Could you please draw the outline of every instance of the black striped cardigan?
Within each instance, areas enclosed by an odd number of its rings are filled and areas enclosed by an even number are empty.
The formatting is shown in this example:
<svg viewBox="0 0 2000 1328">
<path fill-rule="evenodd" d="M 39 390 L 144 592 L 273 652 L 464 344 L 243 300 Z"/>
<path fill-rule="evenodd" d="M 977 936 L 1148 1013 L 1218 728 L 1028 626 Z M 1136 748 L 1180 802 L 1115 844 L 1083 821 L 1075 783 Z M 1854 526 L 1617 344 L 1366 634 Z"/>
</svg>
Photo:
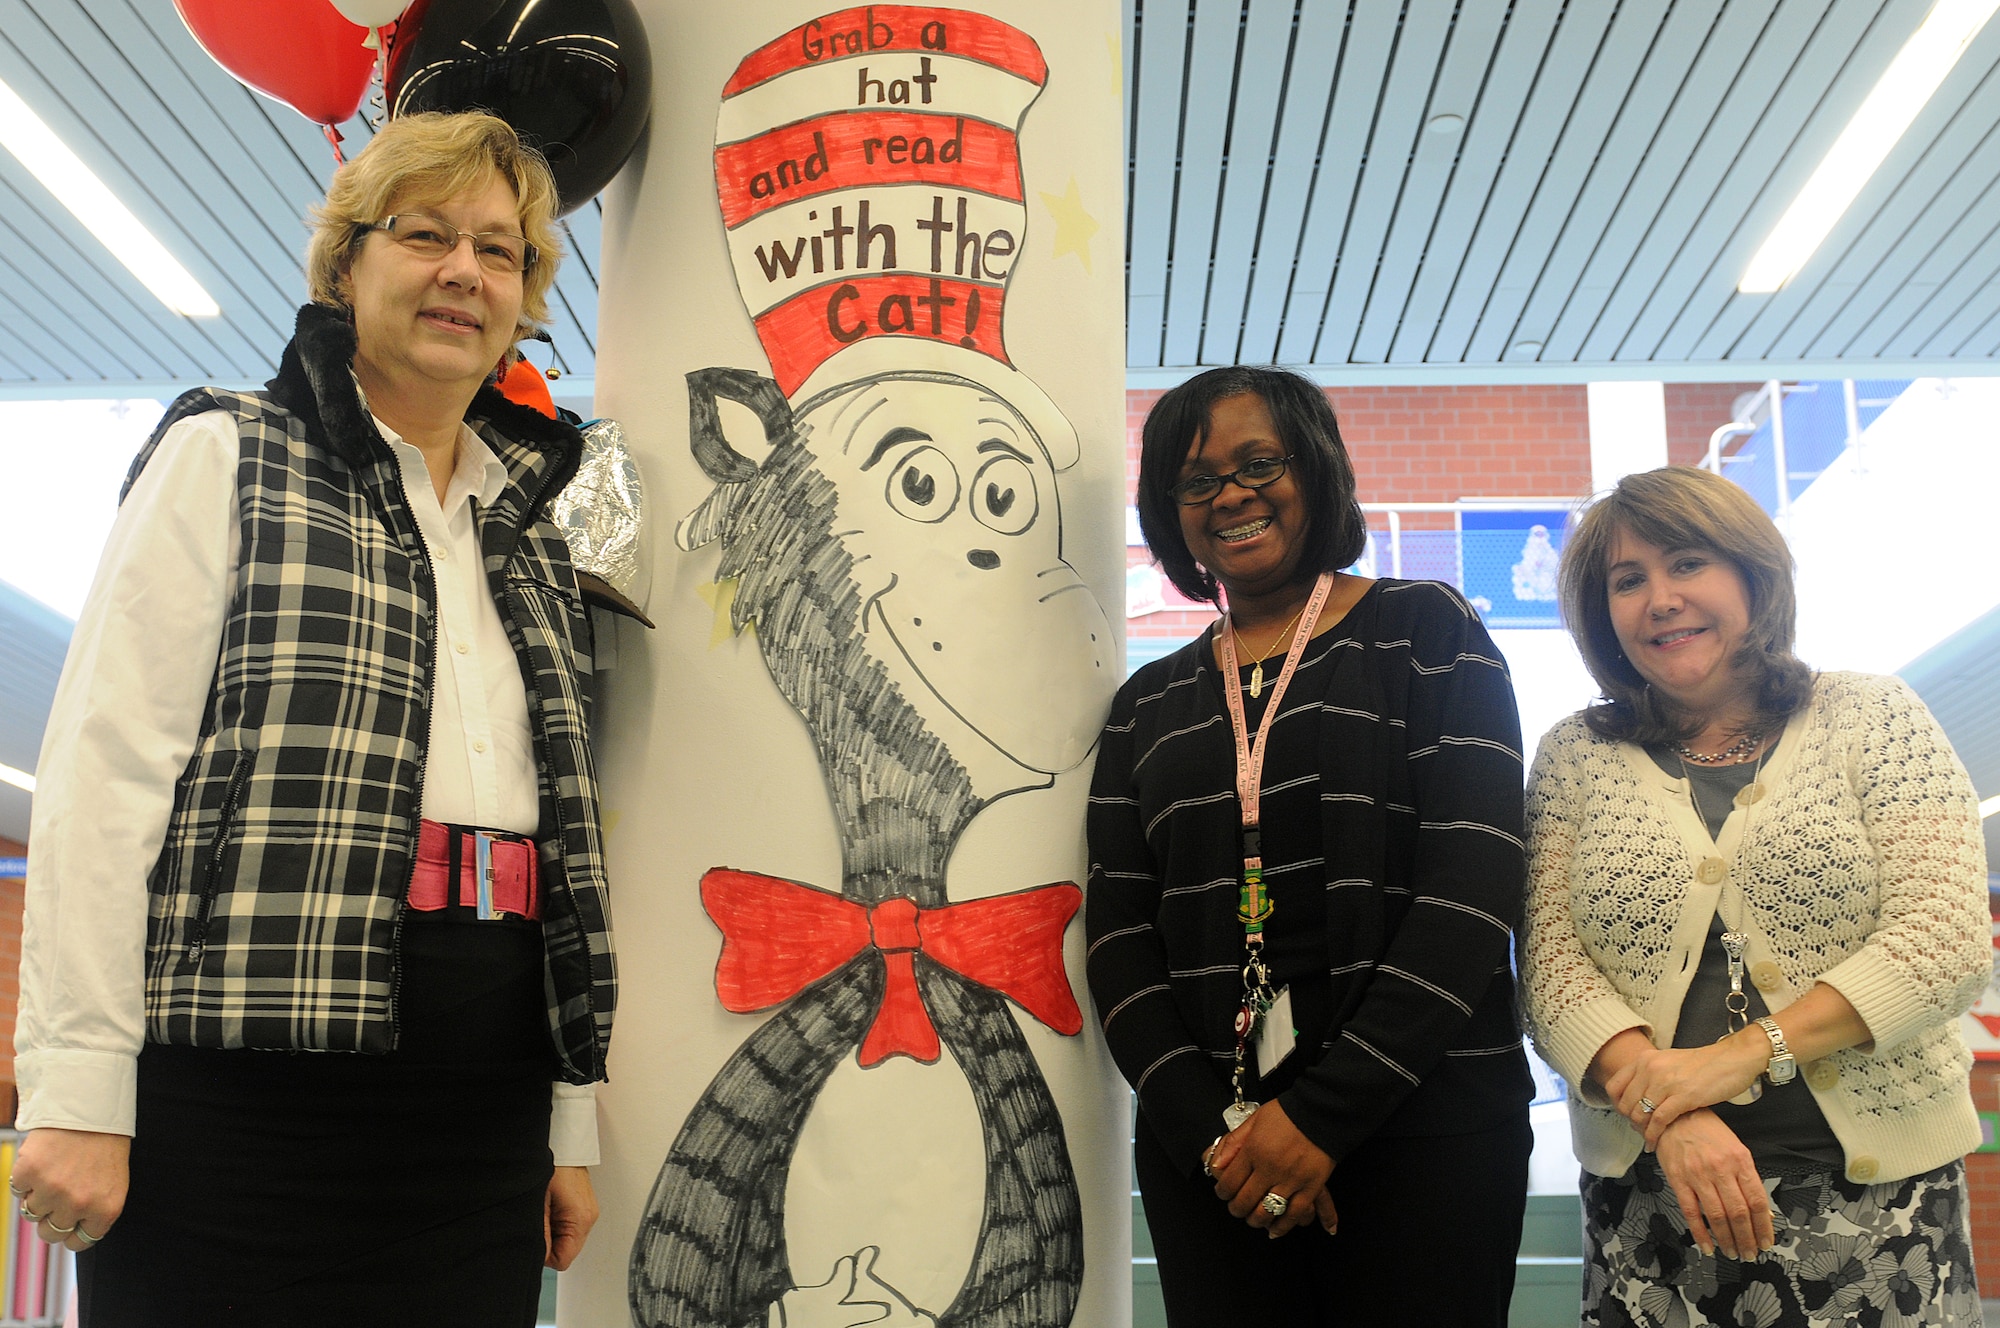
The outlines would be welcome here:
<svg viewBox="0 0 2000 1328">
<path fill-rule="evenodd" d="M 1524 1118 L 1531 1089 L 1513 1004 L 1510 951 L 1524 888 L 1522 763 L 1518 719 L 1506 666 L 1474 612 L 1456 592 L 1438 583 L 1382 580 L 1332 630 L 1328 660 L 1295 680 L 1273 727 L 1317 723 L 1331 1013 L 1312 1064 L 1278 1099 L 1302 1132 L 1338 1162 L 1371 1135 L 1457 1135 Z M 1119 692 L 1101 742 L 1089 809 L 1088 978 L 1109 1045 L 1155 1135 L 1187 1172 L 1224 1126 L 1244 942 L 1234 911 L 1241 863 L 1232 735 L 1212 657 L 1212 630 L 1174 654 L 1140 669 Z"/>
</svg>

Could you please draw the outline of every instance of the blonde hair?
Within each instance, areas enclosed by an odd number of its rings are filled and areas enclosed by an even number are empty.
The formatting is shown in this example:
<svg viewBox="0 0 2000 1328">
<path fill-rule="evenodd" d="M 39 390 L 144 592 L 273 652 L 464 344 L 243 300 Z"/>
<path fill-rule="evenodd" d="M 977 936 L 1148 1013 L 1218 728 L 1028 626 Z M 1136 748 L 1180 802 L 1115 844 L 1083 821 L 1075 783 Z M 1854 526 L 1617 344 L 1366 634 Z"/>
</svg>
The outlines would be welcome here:
<svg viewBox="0 0 2000 1328">
<path fill-rule="evenodd" d="M 441 202 L 481 186 L 492 172 L 507 182 L 517 198 L 523 236 L 536 248 L 537 258 L 522 275 L 521 322 L 514 339 L 527 337 L 548 320 L 547 298 L 562 251 L 555 221 L 558 197 L 552 174 L 540 153 L 524 144 L 506 122 L 486 112 L 427 112 L 399 116 L 389 121 L 360 153 L 337 170 L 323 201 L 311 210 L 314 229 L 306 253 L 307 292 L 313 302 L 352 313 L 340 287 L 370 229 L 398 206 Z"/>
<path fill-rule="evenodd" d="M 1720 556 L 1740 574 L 1747 592 L 1748 632 L 1732 666 L 1754 681 L 1758 721 L 1768 725 L 1780 723 L 1808 701 L 1813 673 L 1794 656 L 1796 605 L 1791 552 L 1770 517 L 1735 483 L 1696 467 L 1671 466 L 1630 475 L 1589 505 L 1564 544 L 1558 575 L 1564 621 L 1604 699 L 1586 711 L 1586 723 L 1602 736 L 1645 743 L 1685 740 L 1700 730 L 1703 722 L 1652 688 L 1623 653 L 1608 611 L 1608 575 L 1612 549 L 1623 534 L 1665 550 L 1702 549 Z"/>
</svg>

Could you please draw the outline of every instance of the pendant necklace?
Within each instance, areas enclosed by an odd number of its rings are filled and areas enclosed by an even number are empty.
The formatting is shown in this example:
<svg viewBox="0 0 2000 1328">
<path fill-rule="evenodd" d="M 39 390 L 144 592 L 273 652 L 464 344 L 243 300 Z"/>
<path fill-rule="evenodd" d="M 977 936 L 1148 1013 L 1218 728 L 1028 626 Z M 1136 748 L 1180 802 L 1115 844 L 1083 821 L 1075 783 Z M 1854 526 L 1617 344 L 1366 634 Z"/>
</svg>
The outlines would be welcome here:
<svg viewBox="0 0 2000 1328">
<path fill-rule="evenodd" d="M 1262 665 L 1286 638 L 1289 630 L 1304 612 L 1307 606 L 1303 605 L 1281 628 L 1265 651 L 1254 660 L 1248 691 L 1253 700 L 1260 697 L 1264 681 Z M 1235 642 L 1240 644 L 1242 639 L 1232 616 L 1230 622 L 1230 633 Z"/>
</svg>

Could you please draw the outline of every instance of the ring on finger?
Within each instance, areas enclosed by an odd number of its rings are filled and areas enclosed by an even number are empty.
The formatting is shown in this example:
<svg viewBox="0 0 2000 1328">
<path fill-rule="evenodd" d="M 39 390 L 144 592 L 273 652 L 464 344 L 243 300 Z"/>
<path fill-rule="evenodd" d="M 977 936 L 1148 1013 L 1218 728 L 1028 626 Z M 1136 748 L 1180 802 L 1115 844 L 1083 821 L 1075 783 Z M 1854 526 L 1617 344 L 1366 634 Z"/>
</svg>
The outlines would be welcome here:
<svg viewBox="0 0 2000 1328">
<path fill-rule="evenodd" d="M 44 1220 L 46 1214 L 37 1214 L 33 1212 L 25 1200 L 19 1206 L 20 1215 L 32 1223 L 38 1224 Z"/>
<path fill-rule="evenodd" d="M 64 1236 L 75 1234 L 78 1226 L 74 1224 L 68 1227 L 56 1225 L 51 1218 L 45 1219 L 51 1232 Z"/>
<path fill-rule="evenodd" d="M 1646 1114 L 1650 1114 L 1657 1110 L 1657 1104 L 1647 1097 L 1642 1096 L 1639 1100 L 1638 1107 L 1641 1112 Z"/>
<path fill-rule="evenodd" d="M 1284 1196 L 1272 1190 L 1266 1194 L 1260 1202 L 1263 1210 L 1273 1218 L 1282 1217 L 1287 1211 L 1289 1207 L 1289 1200 Z"/>
<path fill-rule="evenodd" d="M 100 1235 L 93 1235 L 83 1228 L 80 1220 L 74 1230 L 74 1234 L 93 1246 L 104 1238 Z"/>
<path fill-rule="evenodd" d="M 8 1187 L 11 1192 L 18 1197 L 24 1197 L 31 1191 L 28 1189 L 22 1189 L 16 1186 L 11 1178 L 8 1182 Z"/>
</svg>

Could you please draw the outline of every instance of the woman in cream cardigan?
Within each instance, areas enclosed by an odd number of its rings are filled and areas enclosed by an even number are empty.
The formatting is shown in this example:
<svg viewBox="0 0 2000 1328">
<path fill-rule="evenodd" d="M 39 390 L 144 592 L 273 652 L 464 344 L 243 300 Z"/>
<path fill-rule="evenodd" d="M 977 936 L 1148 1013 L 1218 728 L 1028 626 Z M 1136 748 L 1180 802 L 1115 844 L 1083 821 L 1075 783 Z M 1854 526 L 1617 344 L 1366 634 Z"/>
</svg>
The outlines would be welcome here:
<svg viewBox="0 0 2000 1328">
<path fill-rule="evenodd" d="M 1985 984 L 1992 964 L 1983 845 L 1973 789 L 1943 734 L 1917 697 L 1895 677 L 1811 672 L 1795 658 L 1790 552 L 1768 517 L 1734 484 L 1699 469 L 1673 467 L 1628 477 L 1587 511 L 1565 547 L 1560 578 L 1566 622 L 1605 699 L 1554 727 L 1541 743 L 1528 788 L 1530 875 L 1522 969 L 1525 1014 L 1539 1051 L 1568 1080 L 1574 1145 L 1584 1168 L 1584 1324 L 1978 1324 L 1980 1312 L 1968 1238 L 1963 1155 L 1981 1142 L 1957 1020 Z"/>
</svg>

